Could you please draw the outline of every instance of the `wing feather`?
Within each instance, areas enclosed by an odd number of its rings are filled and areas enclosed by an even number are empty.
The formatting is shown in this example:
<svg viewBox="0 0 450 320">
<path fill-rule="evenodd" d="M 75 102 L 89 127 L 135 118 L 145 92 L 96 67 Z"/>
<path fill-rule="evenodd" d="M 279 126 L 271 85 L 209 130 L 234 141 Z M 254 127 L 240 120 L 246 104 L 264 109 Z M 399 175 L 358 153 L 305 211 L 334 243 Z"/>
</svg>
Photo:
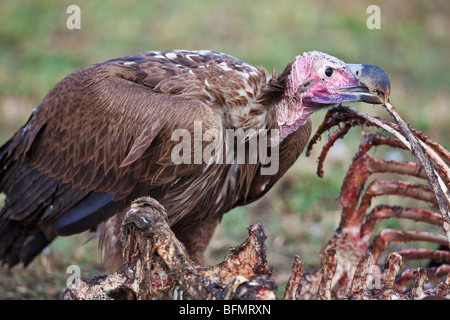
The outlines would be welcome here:
<svg viewBox="0 0 450 320">
<path fill-rule="evenodd" d="M 171 128 L 185 128 L 192 131 L 194 121 L 203 121 L 206 130 L 217 125 L 215 116 L 210 107 L 200 101 L 192 100 L 162 92 L 158 92 L 140 83 L 132 82 L 136 79 L 134 70 L 128 67 L 115 64 L 101 64 L 80 70 L 68 76 L 52 89 L 34 113 L 22 132 L 13 139 L 11 150 L 13 159 L 19 159 L 25 150 L 32 149 L 29 155 L 29 160 L 33 168 L 53 179 L 88 192 L 101 192 L 115 195 L 115 200 L 126 198 L 138 183 L 147 181 L 155 187 L 179 178 L 175 173 L 175 169 L 168 152 L 161 153 L 161 150 L 170 150 L 177 142 L 170 139 Z M 197 166 L 193 164 L 177 171 L 177 175 L 186 175 Z"/>
<path fill-rule="evenodd" d="M 118 212 L 132 200 L 145 194 L 168 201 L 168 207 L 173 209 L 170 199 L 175 199 L 179 203 L 192 199 L 190 206 L 173 210 L 172 224 L 180 221 L 189 213 L 200 210 L 193 223 L 213 214 L 222 214 L 236 202 L 241 192 L 247 193 L 252 177 L 245 177 L 243 171 L 239 174 L 232 165 L 174 164 L 169 151 L 179 142 L 170 139 L 174 129 L 185 129 L 193 133 L 195 121 L 201 121 L 203 133 L 208 130 L 240 127 L 239 120 L 252 109 L 248 98 L 256 97 L 260 87 L 268 81 L 266 71 L 220 53 L 207 51 L 199 52 L 173 51 L 169 52 L 149 52 L 112 60 L 76 71 L 63 79 L 50 91 L 22 129 L 0 149 L 0 167 L 5 168 L 0 174 L 0 192 L 7 194 L 6 204 L 0 213 L 0 240 L 8 233 L 8 225 L 15 230 L 0 252 L 9 252 L 11 261 L 18 260 L 10 252 L 23 250 L 23 244 L 38 234 L 50 241 L 55 237 L 55 223 L 59 222 L 64 234 L 94 227 L 101 221 Z M 216 202 L 204 199 L 213 193 L 223 195 L 224 205 L 217 206 Z M 30 181 L 39 181 L 40 185 L 26 191 Z M 39 250 L 38 246 L 26 255 L 26 259 Z M 238 175 L 225 183 L 227 174 Z M 256 118 L 254 125 L 257 129 L 261 122 Z M 247 173 L 254 175 L 256 167 Z M 101 208 L 111 208 L 109 214 Z M 199 203 L 206 204 L 201 210 Z"/>
</svg>

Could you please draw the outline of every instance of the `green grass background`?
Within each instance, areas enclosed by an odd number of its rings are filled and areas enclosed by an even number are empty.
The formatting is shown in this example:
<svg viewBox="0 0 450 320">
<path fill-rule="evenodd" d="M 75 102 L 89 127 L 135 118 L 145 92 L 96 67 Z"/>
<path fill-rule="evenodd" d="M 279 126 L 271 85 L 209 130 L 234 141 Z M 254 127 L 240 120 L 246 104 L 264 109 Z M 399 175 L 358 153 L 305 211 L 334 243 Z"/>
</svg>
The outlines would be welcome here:
<svg viewBox="0 0 450 320">
<path fill-rule="evenodd" d="M 250 63 L 282 71 L 286 64 L 305 51 L 318 50 L 334 55 L 349 63 L 371 63 L 382 67 L 390 76 L 392 88 L 391 100 L 408 123 L 447 146 L 450 134 L 449 99 L 450 69 L 450 2 L 443 0 L 421 1 L 366 1 L 340 0 L 333 1 L 255 0 L 203 1 L 199 0 L 101 1 L 0 0 L 0 143 L 5 142 L 24 122 L 50 89 L 66 75 L 80 68 L 113 58 L 150 50 L 173 49 L 210 49 L 225 52 Z M 295 256 L 299 254 L 309 270 L 319 264 L 318 252 L 333 234 L 340 220 L 340 211 L 336 201 L 345 172 L 360 141 L 360 129 L 354 129 L 326 163 L 324 179 L 315 176 L 318 145 L 310 159 L 303 155 L 278 185 L 259 202 L 226 214 L 207 252 L 207 264 L 218 263 L 225 255 L 228 247 L 240 244 L 245 238 L 249 224 L 262 223 L 267 233 L 268 261 L 282 292 Z M 95 234 L 83 234 L 72 237 L 59 238 L 26 269 L 0 270 L 0 299 L 54 299 L 66 288 L 67 266 L 74 264 L 80 265 L 83 279 L 89 279 L 103 271 L 97 254 Z M 81 30 L 66 29 L 66 7 L 76 3 L 81 9 Z M 377 4 L 381 10 L 381 30 L 367 29 L 367 6 Z M 380 108 L 361 104 L 355 106 L 366 113 L 388 117 Z M 382 225 L 394 228 L 406 227 L 404 221 L 389 221 Z M 325 114 L 323 110 L 312 117 L 315 129 Z M 387 151 L 380 147 L 375 154 L 381 158 Z M 383 198 L 384 203 L 398 203 L 399 199 Z"/>
</svg>

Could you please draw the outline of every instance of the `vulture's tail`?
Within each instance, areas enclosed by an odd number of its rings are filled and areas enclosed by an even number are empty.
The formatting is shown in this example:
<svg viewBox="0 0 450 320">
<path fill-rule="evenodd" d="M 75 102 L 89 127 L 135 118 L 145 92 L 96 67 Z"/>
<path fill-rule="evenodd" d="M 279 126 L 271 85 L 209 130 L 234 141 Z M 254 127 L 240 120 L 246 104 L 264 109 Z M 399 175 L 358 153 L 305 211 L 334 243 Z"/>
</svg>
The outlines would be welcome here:
<svg viewBox="0 0 450 320">
<path fill-rule="evenodd" d="M 0 195 L 3 194 L 0 199 L 0 264 L 7 264 L 10 268 L 19 263 L 27 265 L 58 235 L 68 235 L 95 228 L 98 223 L 108 218 L 124 206 L 124 201 L 112 201 L 113 196 L 109 194 L 91 192 L 72 187 L 71 183 L 64 183 L 60 180 L 55 179 L 33 167 L 27 155 L 15 159 L 10 154 L 10 150 L 14 145 L 14 137 L 0 148 Z"/>
<path fill-rule="evenodd" d="M 31 221 L 27 221 L 27 203 L 35 202 L 34 193 L 40 193 L 38 189 L 42 188 L 41 178 L 37 171 L 32 168 L 27 162 L 19 160 L 15 161 L 8 155 L 8 151 L 12 143 L 12 139 L 0 147 L 0 253 L 0 262 L 11 267 L 21 262 L 25 265 L 29 264 L 36 255 L 52 241 L 54 237 L 46 237 L 42 231 L 28 227 Z"/>
<path fill-rule="evenodd" d="M 3 217 L 4 211 L 2 210 L 0 214 L 2 216 L 0 219 L 0 262 L 9 266 L 10 268 L 21 262 L 26 266 L 32 261 L 34 257 L 40 253 L 51 241 L 41 232 L 30 234 L 26 228 L 17 221 L 6 219 Z"/>
</svg>

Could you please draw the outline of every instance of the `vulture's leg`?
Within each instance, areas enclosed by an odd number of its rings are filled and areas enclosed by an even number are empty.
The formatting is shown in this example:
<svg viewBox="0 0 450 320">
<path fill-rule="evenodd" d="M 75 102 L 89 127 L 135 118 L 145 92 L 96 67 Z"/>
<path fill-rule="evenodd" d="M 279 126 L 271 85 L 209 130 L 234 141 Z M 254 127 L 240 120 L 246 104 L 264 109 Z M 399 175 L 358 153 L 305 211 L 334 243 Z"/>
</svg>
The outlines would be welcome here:
<svg viewBox="0 0 450 320">
<path fill-rule="evenodd" d="M 203 264 L 204 260 L 204 253 L 214 233 L 216 228 L 220 221 L 220 218 L 211 218 L 195 225 L 195 231 L 188 229 L 178 229 L 178 225 L 187 225 L 180 222 L 172 227 L 172 229 L 177 237 L 185 246 L 190 257 L 195 263 L 199 264 Z M 191 226 L 192 224 L 186 224 Z"/>
<path fill-rule="evenodd" d="M 99 250 L 101 254 L 103 262 L 104 270 L 107 273 L 115 272 L 122 268 L 123 263 L 122 248 L 123 250 L 122 239 L 122 233 L 121 229 L 126 213 L 129 208 L 125 208 L 120 212 L 116 214 L 106 221 L 99 224 L 97 228 L 97 232 L 99 237 Z"/>
<path fill-rule="evenodd" d="M 100 224 L 97 229 L 99 236 L 99 249 L 102 255 L 105 271 L 109 273 L 119 270 L 122 266 L 122 252 L 121 229 L 128 207 L 123 210 L 106 221 Z M 198 264 L 203 264 L 204 257 L 204 253 L 210 241 L 219 222 L 219 219 L 203 221 L 200 225 L 196 224 L 196 231 L 182 229 L 178 229 L 178 225 L 191 225 L 193 224 L 183 224 L 182 222 L 171 227 L 178 240 L 183 243 L 191 259 Z"/>
</svg>

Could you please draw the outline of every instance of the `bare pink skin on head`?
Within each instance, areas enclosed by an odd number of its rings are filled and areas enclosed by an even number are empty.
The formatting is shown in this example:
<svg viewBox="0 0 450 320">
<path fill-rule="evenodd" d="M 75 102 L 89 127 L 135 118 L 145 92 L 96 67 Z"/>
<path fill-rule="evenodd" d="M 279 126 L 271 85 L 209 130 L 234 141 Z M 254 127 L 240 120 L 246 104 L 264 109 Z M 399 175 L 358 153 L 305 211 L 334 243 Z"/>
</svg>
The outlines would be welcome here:
<svg viewBox="0 0 450 320">
<path fill-rule="evenodd" d="M 296 130 L 308 120 L 310 116 L 322 106 L 327 106 L 338 103 L 341 94 L 338 89 L 349 86 L 355 86 L 359 80 L 347 69 L 346 63 L 332 56 L 316 51 L 312 51 L 296 57 L 296 59 L 292 66 L 292 70 L 287 82 L 287 87 L 285 97 L 277 107 L 277 120 L 280 130 L 280 138 L 281 140 Z M 333 72 L 330 77 L 325 72 L 327 68 L 332 68 Z"/>
</svg>

